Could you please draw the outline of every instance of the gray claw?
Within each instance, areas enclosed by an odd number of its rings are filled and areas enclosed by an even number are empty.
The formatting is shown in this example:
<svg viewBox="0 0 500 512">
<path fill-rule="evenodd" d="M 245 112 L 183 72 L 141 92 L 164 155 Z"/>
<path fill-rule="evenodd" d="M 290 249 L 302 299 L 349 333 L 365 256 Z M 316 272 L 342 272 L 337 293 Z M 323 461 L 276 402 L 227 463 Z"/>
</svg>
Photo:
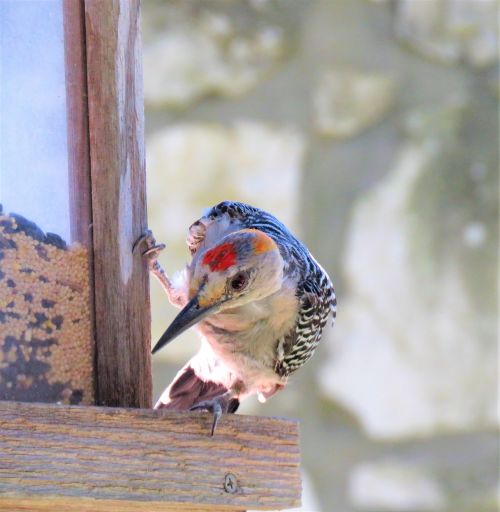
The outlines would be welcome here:
<svg viewBox="0 0 500 512">
<path fill-rule="evenodd" d="M 211 430 L 211 436 L 213 436 L 215 432 L 217 426 L 222 416 L 223 412 L 227 412 L 225 405 L 225 401 L 223 397 L 215 397 L 214 399 L 208 400 L 203 401 L 196 404 L 190 408 L 191 411 L 203 409 L 213 413 L 213 420 Z"/>
<path fill-rule="evenodd" d="M 145 249 L 141 252 L 142 256 L 146 259 L 150 267 L 152 267 L 156 261 L 158 255 L 161 251 L 165 249 L 166 245 L 162 243 L 157 244 L 154 236 L 151 230 L 147 229 L 135 242 L 132 249 L 132 252 L 136 252 L 140 247 L 145 246 Z"/>
</svg>

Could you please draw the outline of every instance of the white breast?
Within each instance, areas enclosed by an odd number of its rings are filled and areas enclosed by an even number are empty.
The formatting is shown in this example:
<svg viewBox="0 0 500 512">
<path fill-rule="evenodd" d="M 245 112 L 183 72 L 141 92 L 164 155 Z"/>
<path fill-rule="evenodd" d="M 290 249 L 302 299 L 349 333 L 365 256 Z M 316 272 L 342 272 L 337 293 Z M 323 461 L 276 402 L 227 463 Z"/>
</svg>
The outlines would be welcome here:
<svg viewBox="0 0 500 512">
<path fill-rule="evenodd" d="M 224 367 L 237 379 L 243 381 L 249 393 L 268 393 L 278 385 L 283 384 L 283 380 L 274 370 L 276 359 L 277 341 L 294 329 L 298 308 L 298 302 L 290 286 L 286 284 L 280 291 L 262 300 L 214 315 L 199 324 L 198 328 L 205 342 L 209 345 L 215 356 Z"/>
</svg>

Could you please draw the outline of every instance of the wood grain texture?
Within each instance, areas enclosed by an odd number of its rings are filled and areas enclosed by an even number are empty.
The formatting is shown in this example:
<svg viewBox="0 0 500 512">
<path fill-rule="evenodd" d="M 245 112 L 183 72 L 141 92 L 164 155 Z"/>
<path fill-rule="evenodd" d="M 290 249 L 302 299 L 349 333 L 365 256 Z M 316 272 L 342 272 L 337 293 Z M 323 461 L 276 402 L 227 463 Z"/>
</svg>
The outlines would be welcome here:
<svg viewBox="0 0 500 512">
<path fill-rule="evenodd" d="M 90 334 L 89 346 L 91 350 L 87 360 L 92 363 L 92 386 L 92 396 L 87 398 L 84 403 L 95 403 L 95 322 L 94 289 L 92 222 L 89 131 L 88 122 L 88 105 L 86 63 L 85 30 L 85 17 L 83 0 L 63 0 L 64 39 L 67 127 L 69 194 L 71 237 L 71 242 L 77 241 L 85 246 L 87 250 L 89 279 L 88 303 Z"/>
<path fill-rule="evenodd" d="M 149 502 L 144 503 L 136 502 L 132 503 L 115 500 L 99 500 L 84 498 L 37 498 L 35 502 L 33 499 L 3 498 L 0 495 L 0 511 L 5 512 L 176 512 L 245 512 L 244 510 L 231 507 L 195 507 L 177 504 L 173 505 Z"/>
<path fill-rule="evenodd" d="M 224 415 L 215 437 L 208 436 L 212 415 L 204 413 L 181 413 L 132 409 L 46 405 L 2 401 L 0 405 L 0 510 L 175 510 L 264 510 L 289 508 L 299 505 L 301 490 L 299 469 L 298 424 L 291 420 L 235 415 Z M 224 491 L 224 478 L 227 473 L 233 473 L 237 479 L 237 493 L 231 494 Z"/>
<path fill-rule="evenodd" d="M 139 254 L 132 254 L 133 243 L 147 228 L 145 187 L 144 124 L 140 37 L 139 32 L 140 4 L 138 0 L 85 0 L 85 16 L 92 197 L 95 292 L 96 356 L 97 404 L 113 406 L 138 407 L 150 407 L 152 394 L 150 354 L 150 327 L 149 282 L 146 266 Z"/>
<path fill-rule="evenodd" d="M 65 70 L 67 121 L 68 161 L 70 203 L 71 241 L 77 240 L 92 250 L 91 215 L 90 157 L 88 119 L 86 61 L 84 13 L 83 0 L 63 0 Z"/>
</svg>

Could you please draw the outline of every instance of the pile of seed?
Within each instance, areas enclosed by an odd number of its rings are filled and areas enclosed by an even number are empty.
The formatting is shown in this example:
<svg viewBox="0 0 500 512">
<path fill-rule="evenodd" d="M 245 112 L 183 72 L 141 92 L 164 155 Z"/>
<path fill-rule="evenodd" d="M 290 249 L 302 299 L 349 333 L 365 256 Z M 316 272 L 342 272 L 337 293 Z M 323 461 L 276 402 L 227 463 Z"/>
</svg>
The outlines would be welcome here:
<svg viewBox="0 0 500 512">
<path fill-rule="evenodd" d="M 93 340 L 89 301 L 90 294 L 89 283 L 88 250 L 78 242 L 69 246 L 57 235 L 52 233 L 46 234 L 34 223 L 17 214 L 3 214 L 0 204 L 0 400 L 57 402 L 73 404 L 93 404 Z"/>
</svg>

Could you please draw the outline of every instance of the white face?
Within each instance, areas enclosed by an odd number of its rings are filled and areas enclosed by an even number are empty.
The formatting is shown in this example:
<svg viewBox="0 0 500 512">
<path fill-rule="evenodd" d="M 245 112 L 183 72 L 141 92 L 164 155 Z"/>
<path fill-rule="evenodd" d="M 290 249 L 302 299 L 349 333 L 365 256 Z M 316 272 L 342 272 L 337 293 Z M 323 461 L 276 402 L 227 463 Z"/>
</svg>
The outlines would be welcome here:
<svg viewBox="0 0 500 512">
<path fill-rule="evenodd" d="M 223 303 L 221 310 L 242 306 L 251 302 L 260 300 L 276 292 L 281 288 L 283 277 L 283 261 L 277 248 L 275 251 L 270 251 L 250 258 L 246 265 L 242 264 L 236 272 L 229 273 L 227 280 L 227 288 L 230 292 L 228 301 Z"/>
<path fill-rule="evenodd" d="M 191 268 L 190 298 L 197 295 L 200 306 L 205 307 L 221 302 L 219 311 L 240 306 L 256 300 L 260 300 L 274 293 L 280 289 L 283 278 L 283 260 L 277 247 L 266 235 L 260 234 L 256 237 L 253 233 L 240 231 L 225 237 L 217 247 L 205 252 L 193 261 Z"/>
</svg>

